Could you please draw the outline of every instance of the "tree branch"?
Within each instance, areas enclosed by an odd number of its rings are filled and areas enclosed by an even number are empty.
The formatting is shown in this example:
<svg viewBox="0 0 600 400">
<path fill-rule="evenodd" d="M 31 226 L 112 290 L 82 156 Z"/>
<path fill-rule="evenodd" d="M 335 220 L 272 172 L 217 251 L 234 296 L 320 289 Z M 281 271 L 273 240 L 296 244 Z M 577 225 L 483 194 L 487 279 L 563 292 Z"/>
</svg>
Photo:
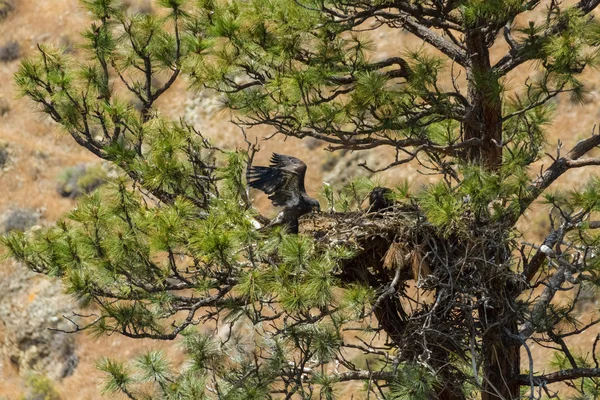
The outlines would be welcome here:
<svg viewBox="0 0 600 400">
<path fill-rule="evenodd" d="M 338 382 L 342 382 L 358 380 L 379 380 L 390 381 L 396 378 L 396 374 L 391 372 L 383 371 L 376 371 L 376 372 L 364 370 L 354 371 L 342 373 L 338 374 L 335 378 Z"/>
<path fill-rule="evenodd" d="M 513 69 L 525 62 L 536 58 L 534 52 L 528 51 L 528 45 L 524 43 L 520 44 L 515 47 L 513 43 L 509 52 L 504 56 L 493 66 L 493 70 L 500 76 L 504 76 Z M 582 0 L 573 7 L 574 8 L 579 9 L 583 15 L 587 15 L 600 4 L 600 0 Z M 539 39 L 541 39 L 555 35 L 561 32 L 566 28 L 565 24 L 556 23 L 556 24 L 546 29 Z"/>
<path fill-rule="evenodd" d="M 469 63 L 466 53 L 462 49 L 435 32 L 418 23 L 410 17 L 401 19 L 403 27 L 410 32 L 438 49 L 460 65 L 466 67 Z"/>
<path fill-rule="evenodd" d="M 534 332 L 536 328 L 532 320 L 536 319 L 543 318 L 546 310 L 557 292 L 565 281 L 567 269 L 567 265 L 561 265 L 554 274 L 548 281 L 544 290 L 534 305 L 531 313 L 530 320 L 525 323 L 521 329 L 519 336 L 526 338 L 530 337 Z"/>
<path fill-rule="evenodd" d="M 587 378 L 600 377 L 600 368 L 572 368 L 574 369 L 563 370 L 539 376 L 533 376 L 533 382 L 535 386 L 542 386 L 548 384 L 583 378 Z M 529 375 L 519 375 L 519 384 L 523 386 L 530 386 L 531 383 Z"/>
<path fill-rule="evenodd" d="M 510 222 L 514 225 L 523 213 L 542 193 L 547 188 L 569 169 L 582 167 L 590 165 L 600 165 L 600 159 L 579 159 L 584 155 L 596 147 L 600 145 L 600 134 L 596 135 L 592 134 L 592 136 L 584 140 L 579 141 L 566 156 L 557 158 L 545 172 L 528 187 L 524 196 L 517 202 L 513 203 L 513 216 Z"/>
</svg>

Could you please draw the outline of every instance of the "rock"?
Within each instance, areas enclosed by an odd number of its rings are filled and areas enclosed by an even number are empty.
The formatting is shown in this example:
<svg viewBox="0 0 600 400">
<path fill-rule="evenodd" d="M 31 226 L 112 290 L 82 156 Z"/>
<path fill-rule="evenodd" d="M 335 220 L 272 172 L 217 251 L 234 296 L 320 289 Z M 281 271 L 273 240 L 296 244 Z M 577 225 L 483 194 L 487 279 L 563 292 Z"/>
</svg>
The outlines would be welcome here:
<svg viewBox="0 0 600 400">
<path fill-rule="evenodd" d="M 0 340 L 0 353 L 14 365 L 21 375 L 33 372 L 42 373 L 53 379 L 60 379 L 72 374 L 78 363 L 74 336 L 58 330 L 68 331 L 73 329 L 72 325 L 61 316 L 75 308 L 66 295 L 62 294 L 60 281 L 54 279 L 40 278 L 15 261 L 8 269 L 0 270 Z"/>
<path fill-rule="evenodd" d="M 5 213 L 0 220 L 2 221 L 0 232 L 4 233 L 8 233 L 16 230 L 25 231 L 35 225 L 43 214 L 38 210 L 34 210 L 34 209 L 17 207 L 9 210 Z"/>
</svg>

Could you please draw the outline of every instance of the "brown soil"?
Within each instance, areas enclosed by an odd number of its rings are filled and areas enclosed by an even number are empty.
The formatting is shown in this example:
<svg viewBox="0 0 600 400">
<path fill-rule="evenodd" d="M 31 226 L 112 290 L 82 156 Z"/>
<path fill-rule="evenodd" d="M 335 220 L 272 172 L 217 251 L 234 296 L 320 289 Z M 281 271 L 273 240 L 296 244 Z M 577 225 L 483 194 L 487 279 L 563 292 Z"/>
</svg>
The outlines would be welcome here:
<svg viewBox="0 0 600 400">
<path fill-rule="evenodd" d="M 0 142 L 8 143 L 13 159 L 4 172 L 0 170 L 0 186 L 5 194 L 0 197 L 0 214 L 11 207 L 17 206 L 43 210 L 44 221 L 54 221 L 75 206 L 75 201 L 60 197 L 56 191 L 56 176 L 66 167 L 94 160 L 94 156 L 81 148 L 46 117 L 34 110 L 31 102 L 19 98 L 12 78 L 20 62 L 0 63 L 0 101 L 7 103 L 11 110 L 0 116 Z M 88 16 L 76 0 L 15 0 L 15 8 L 0 24 L 0 45 L 11 40 L 18 41 L 23 57 L 35 53 L 37 43 L 76 44 L 80 42 L 80 32 L 87 26 Z M 147 348 L 162 348 L 179 362 L 181 354 L 173 343 L 130 340 L 116 336 L 96 340 L 81 334 L 77 337 L 80 362 L 74 374 L 56 385 L 64 399 L 100 399 L 98 384 L 101 376 L 93 365 L 102 356 L 128 359 Z M 589 70 L 586 75 L 591 91 L 588 101 L 582 106 L 571 105 L 565 97 L 560 99 L 556 118 L 550 128 L 548 152 L 553 154 L 559 137 L 563 143 L 563 149 L 568 149 L 580 139 L 589 134 L 600 116 L 600 80 L 596 70 Z M 266 164 L 272 151 L 300 156 L 309 165 L 307 187 L 309 193 L 315 196 L 321 185 L 322 173 L 321 168 L 327 155 L 321 146 L 311 152 L 300 140 L 276 138 L 267 142 L 261 142 L 262 151 L 256 157 L 255 164 Z M 203 133 L 219 141 L 245 147 L 238 129 L 229 122 L 230 116 L 227 112 L 221 112 L 206 120 L 200 128 Z M 416 49 L 420 44 L 406 34 L 387 31 L 383 33 L 375 33 L 373 40 L 380 56 L 395 54 L 404 44 Z M 15 399 L 24 393 L 23 380 L 6 360 L 0 360 L 0 397 Z M 544 207 L 538 206 L 520 222 L 530 240 L 543 237 L 547 225 Z M 186 97 L 185 84 L 180 83 L 167 93 L 161 103 L 168 114 L 183 115 Z M 413 188 L 418 188 L 419 183 L 430 179 L 419 174 L 415 165 L 409 164 L 383 174 L 388 186 L 405 177 L 413 182 Z M 585 180 L 591 172 L 588 168 L 567 173 L 557 184 L 567 187 Z M 508 87 L 517 89 L 522 81 L 536 69 L 533 64 L 514 71 L 507 81 Z M 588 350 L 598 331 L 594 329 L 581 335 L 578 345 Z M 256 194 L 258 208 L 267 213 L 272 212 L 265 197 Z M 273 133 L 266 129 L 256 129 L 250 133 L 259 139 Z M 531 346 L 535 358 L 545 357 L 547 353 L 538 347 Z M 493 49 L 494 57 L 499 59 L 506 49 L 501 44 Z M 531 170 L 532 176 L 540 170 Z M 387 155 L 386 151 L 377 154 Z"/>
</svg>

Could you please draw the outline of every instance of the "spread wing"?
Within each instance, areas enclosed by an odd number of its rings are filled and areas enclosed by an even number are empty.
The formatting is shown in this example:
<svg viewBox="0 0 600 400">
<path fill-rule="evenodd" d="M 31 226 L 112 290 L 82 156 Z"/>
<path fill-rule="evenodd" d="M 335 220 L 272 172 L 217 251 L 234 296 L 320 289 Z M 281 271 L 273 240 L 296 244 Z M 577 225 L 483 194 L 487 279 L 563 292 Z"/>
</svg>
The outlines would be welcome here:
<svg viewBox="0 0 600 400">
<path fill-rule="evenodd" d="M 304 179 L 307 167 L 305 163 L 294 157 L 274 153 L 271 158 L 271 163 L 269 167 L 255 166 L 249 168 L 247 172 L 247 180 L 249 186 L 260 190 L 266 193 L 274 206 L 293 207 L 299 204 L 303 194 L 306 195 L 304 187 Z"/>
</svg>

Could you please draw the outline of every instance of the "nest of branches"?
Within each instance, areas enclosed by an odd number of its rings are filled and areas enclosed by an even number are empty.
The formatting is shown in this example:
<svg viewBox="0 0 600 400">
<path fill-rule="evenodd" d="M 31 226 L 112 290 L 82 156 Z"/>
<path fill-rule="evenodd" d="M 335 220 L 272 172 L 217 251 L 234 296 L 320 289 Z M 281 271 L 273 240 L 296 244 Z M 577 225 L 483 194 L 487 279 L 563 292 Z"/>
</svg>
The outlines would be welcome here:
<svg viewBox="0 0 600 400">
<path fill-rule="evenodd" d="M 499 224 L 482 223 L 473 219 L 469 225 L 472 229 L 469 233 L 459 236 L 445 236 L 415 207 L 396 206 L 384 212 L 373 213 L 364 212 L 319 214 L 306 217 L 301 224 L 301 232 L 315 237 L 321 246 L 345 245 L 354 248 L 354 256 L 343 263 L 339 277 L 344 284 L 360 283 L 374 288 L 378 296 L 372 309 L 379 323 L 378 329 L 385 331 L 390 348 L 400 349 L 397 360 L 417 361 L 437 370 L 448 364 L 449 351 L 471 365 L 471 357 L 482 344 L 480 338 L 498 325 L 498 315 L 509 318 L 515 314 L 513 289 L 518 275 L 511 270 L 511 241 L 508 231 Z M 457 369 L 451 373 L 461 374 Z"/>
</svg>

